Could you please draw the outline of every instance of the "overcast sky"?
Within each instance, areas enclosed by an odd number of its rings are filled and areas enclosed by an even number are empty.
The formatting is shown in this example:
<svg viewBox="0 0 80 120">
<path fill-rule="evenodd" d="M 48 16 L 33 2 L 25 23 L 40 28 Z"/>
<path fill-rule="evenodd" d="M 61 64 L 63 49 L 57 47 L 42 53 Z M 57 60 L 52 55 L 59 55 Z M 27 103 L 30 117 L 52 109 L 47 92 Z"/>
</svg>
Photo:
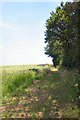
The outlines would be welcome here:
<svg viewBox="0 0 80 120">
<path fill-rule="evenodd" d="M 48 56 L 44 54 L 44 48 L 46 45 L 44 42 L 45 35 L 44 37 L 44 35 L 46 19 L 48 19 L 51 11 L 55 11 L 55 8 L 61 3 L 59 2 L 27 2 L 23 3 L 19 2 L 12 3 L 8 2 L 3 2 L 5 3 L 0 4 L 0 39 L 0 65 L 6 65 L 23 64 L 35 64 L 48 63 L 52 63 L 52 62 L 51 58 L 47 57 Z"/>
</svg>

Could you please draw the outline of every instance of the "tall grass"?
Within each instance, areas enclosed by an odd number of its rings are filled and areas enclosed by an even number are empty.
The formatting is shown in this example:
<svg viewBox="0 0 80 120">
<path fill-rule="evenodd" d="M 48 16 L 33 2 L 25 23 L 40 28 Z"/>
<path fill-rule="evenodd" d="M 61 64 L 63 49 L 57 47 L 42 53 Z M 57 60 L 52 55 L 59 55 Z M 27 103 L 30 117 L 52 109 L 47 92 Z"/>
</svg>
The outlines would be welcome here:
<svg viewBox="0 0 80 120">
<path fill-rule="evenodd" d="M 36 97 L 37 95 L 38 100 L 42 100 L 40 102 L 33 100 L 35 101 L 29 104 L 30 110 L 31 113 L 33 118 L 35 119 L 36 115 L 36 110 L 37 110 L 37 112 L 42 110 L 42 107 L 45 108 L 45 112 L 43 112 L 44 116 L 44 118 L 49 116 L 51 114 L 50 112 L 52 109 L 54 116 L 57 111 L 54 107 L 56 107 L 57 104 L 58 106 L 57 108 L 60 113 L 61 113 L 63 118 L 71 117 L 76 118 L 77 118 L 78 114 L 77 99 L 78 83 L 77 78 L 74 71 L 70 70 L 61 69 L 56 71 L 53 70 L 55 68 L 45 67 L 45 66 L 42 68 L 34 67 L 39 70 L 37 72 L 33 71 L 33 67 L 31 65 L 31 69 L 30 71 L 28 66 L 27 69 L 24 65 L 22 69 L 22 66 L 17 68 L 17 66 L 13 67 L 4 67 L 4 69 L 2 71 L 2 83 L 3 101 L 3 105 L 5 105 L 7 104 L 6 100 L 9 100 L 6 98 L 16 98 L 14 102 L 10 104 L 12 104 L 13 105 L 18 103 L 19 98 L 23 100 L 22 102 L 24 102 L 23 97 L 27 96 L 30 100 Z M 10 114 L 11 110 L 11 108 L 10 107 L 8 112 L 7 113 L 5 109 L 5 111 L 3 114 L 3 116 L 8 116 Z M 31 89 L 31 88 L 35 90 L 36 90 L 36 94 L 33 94 L 34 93 L 28 90 Z M 42 99 L 41 94 L 45 96 L 43 96 L 43 102 Z M 46 101 L 44 101 L 47 94 L 47 98 Z M 11 114 L 15 116 L 15 114 L 13 113 Z M 39 82 L 38 82 L 39 79 L 41 81 Z M 26 101 L 25 103 L 27 103 L 27 98 Z M 36 107 L 37 106 L 38 109 L 36 109 Z M 37 81 L 36 83 L 35 80 L 37 80 Z M 29 89 L 26 88 L 30 87 L 29 88 Z M 36 106 L 34 104 L 36 103 Z M 31 93 L 32 95 L 30 96 Z M 51 95 L 51 99 L 50 97 Z M 8 115 L 6 114 L 8 113 Z M 52 69 L 52 72 L 51 70 Z M 33 86 L 30 86 L 31 85 Z"/>
<path fill-rule="evenodd" d="M 9 73 L 5 71 L 3 71 L 2 76 L 2 85 L 3 97 L 6 96 L 12 95 L 12 93 L 13 93 L 21 86 L 24 88 L 29 86 L 32 82 L 35 76 L 35 72 L 31 71 L 30 73 L 27 69 L 27 71 L 20 71 L 12 73 Z"/>
<path fill-rule="evenodd" d="M 31 85 L 33 82 L 33 80 L 43 80 L 45 75 L 48 73 L 46 72 L 49 72 L 48 68 L 45 67 L 47 66 L 41 67 L 43 66 L 37 66 L 36 64 L 35 68 L 36 67 L 37 70 L 38 68 L 38 73 L 34 71 L 30 70 L 29 72 L 29 68 L 31 68 L 31 70 L 34 66 L 34 65 L 32 66 L 4 66 L 2 70 L 2 94 L 4 99 L 4 97 L 8 97 L 14 95 L 16 94 L 14 93 L 22 93 L 20 92 L 25 90 L 24 89 Z"/>
</svg>

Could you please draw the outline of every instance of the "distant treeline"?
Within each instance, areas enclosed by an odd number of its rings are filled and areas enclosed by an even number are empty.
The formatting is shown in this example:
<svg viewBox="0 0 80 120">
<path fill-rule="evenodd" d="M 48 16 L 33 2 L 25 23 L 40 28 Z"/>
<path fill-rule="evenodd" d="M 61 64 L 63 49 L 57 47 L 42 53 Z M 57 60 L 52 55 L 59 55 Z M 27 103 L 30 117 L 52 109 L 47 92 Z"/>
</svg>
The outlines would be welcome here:
<svg viewBox="0 0 80 120">
<path fill-rule="evenodd" d="M 61 5 L 56 8 L 56 12 L 51 11 L 50 16 L 47 20 L 46 23 L 45 40 L 46 45 L 47 43 L 45 50 L 45 54 L 50 55 L 48 56 L 52 57 L 52 60 L 55 67 L 58 65 L 58 66 L 62 66 L 67 68 L 68 69 L 74 69 L 72 68 L 78 69 L 79 73 L 80 71 L 80 2 L 66 2 L 65 5 L 62 1 L 61 4 Z"/>
</svg>

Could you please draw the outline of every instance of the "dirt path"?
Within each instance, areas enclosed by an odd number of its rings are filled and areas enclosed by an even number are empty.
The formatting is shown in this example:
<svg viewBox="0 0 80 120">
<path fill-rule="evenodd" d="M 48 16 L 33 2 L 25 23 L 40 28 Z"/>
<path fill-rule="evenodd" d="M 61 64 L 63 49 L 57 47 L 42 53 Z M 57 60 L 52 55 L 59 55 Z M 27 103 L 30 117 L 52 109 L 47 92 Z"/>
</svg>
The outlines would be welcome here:
<svg viewBox="0 0 80 120">
<path fill-rule="evenodd" d="M 0 110 L 2 114 L 3 119 L 4 118 L 60 118 L 64 117 L 64 112 L 67 116 L 69 114 L 74 117 L 74 116 L 78 116 L 77 113 L 77 109 L 73 106 L 75 105 L 74 102 L 71 101 L 74 99 L 68 98 L 69 89 L 67 89 L 66 88 L 64 79 L 62 79 L 59 73 L 60 72 L 54 72 L 54 77 L 53 79 L 53 74 L 45 77 L 45 80 L 34 80 L 32 85 L 29 87 L 24 89 L 24 92 L 22 93 L 18 96 L 11 97 L 3 101 L 3 104 L 1 108 L 0 106 Z M 71 111 L 72 109 L 73 107 L 73 111 Z M 69 113 L 72 112 L 71 114 Z M 68 88 L 68 86 L 66 87 Z M 70 111 L 69 109 L 70 107 Z"/>
<path fill-rule="evenodd" d="M 37 117 L 39 118 L 40 116 L 40 118 L 43 117 L 52 117 L 50 118 L 55 117 L 61 117 L 61 113 L 59 112 L 58 107 L 59 106 L 57 102 L 54 98 L 52 93 L 54 92 L 51 93 L 52 89 L 52 87 L 50 83 L 48 82 L 50 81 L 45 81 L 43 82 L 41 81 L 36 80 L 33 85 L 32 85 L 28 88 L 25 89 L 25 93 L 27 93 L 22 95 L 23 96 L 17 97 L 13 97 L 9 99 L 6 100 L 5 102 L 6 102 L 5 106 L 2 106 L 1 108 L 2 116 L 14 118 L 19 117 L 19 118 L 23 117 L 21 118 Z M 46 86 L 45 83 L 46 82 Z"/>
</svg>

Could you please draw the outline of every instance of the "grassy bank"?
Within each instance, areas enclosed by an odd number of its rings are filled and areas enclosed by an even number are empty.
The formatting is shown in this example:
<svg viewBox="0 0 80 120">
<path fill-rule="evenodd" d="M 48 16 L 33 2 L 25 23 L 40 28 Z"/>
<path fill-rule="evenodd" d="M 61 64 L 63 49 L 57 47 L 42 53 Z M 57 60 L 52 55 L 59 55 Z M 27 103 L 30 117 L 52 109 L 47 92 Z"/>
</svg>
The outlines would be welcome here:
<svg viewBox="0 0 80 120">
<path fill-rule="evenodd" d="M 23 118 L 66 118 L 78 118 L 78 109 L 77 96 L 78 86 L 77 77 L 74 71 L 63 70 L 59 70 L 49 66 L 41 66 L 37 65 L 29 66 L 23 65 L 25 66 L 8 66 L 1 68 L 2 74 L 2 96 L 3 94 L 2 100 L 2 104 L 0 108 L 1 109 L 2 117 L 3 118 L 18 118 L 16 117 Z M 33 69 L 34 67 L 35 69 L 35 70 Z"/>
</svg>

